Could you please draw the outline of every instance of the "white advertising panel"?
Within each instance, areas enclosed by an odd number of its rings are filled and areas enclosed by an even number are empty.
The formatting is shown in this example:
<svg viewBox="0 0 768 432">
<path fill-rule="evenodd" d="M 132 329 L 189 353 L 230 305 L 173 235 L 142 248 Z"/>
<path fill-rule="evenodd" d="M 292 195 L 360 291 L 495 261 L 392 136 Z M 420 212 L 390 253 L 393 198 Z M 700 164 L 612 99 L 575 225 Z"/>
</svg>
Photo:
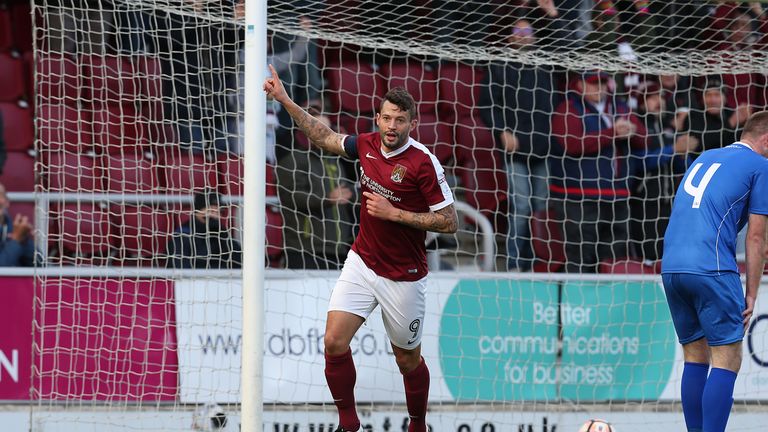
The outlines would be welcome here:
<svg viewBox="0 0 768 432">
<path fill-rule="evenodd" d="M 555 403 L 561 400 L 585 402 L 678 400 L 682 358 L 662 289 L 656 282 L 586 281 L 552 282 L 499 279 L 460 279 L 433 274 L 429 280 L 426 318 L 423 329 L 423 353 L 431 372 L 430 400 L 434 403 L 461 402 L 530 402 Z M 267 403 L 312 403 L 330 401 L 324 375 L 323 336 L 328 299 L 336 276 L 267 280 L 265 296 L 264 397 Z M 206 281 L 186 280 L 176 283 L 176 308 L 181 402 L 239 402 L 239 380 L 241 325 L 240 282 L 235 280 Z M 352 347 L 357 370 L 357 399 L 368 402 L 403 402 L 403 386 L 377 309 L 355 337 Z M 768 400 L 768 292 L 764 289 L 759 299 L 754 322 L 745 339 L 744 361 L 735 392 L 736 400 Z"/>
</svg>

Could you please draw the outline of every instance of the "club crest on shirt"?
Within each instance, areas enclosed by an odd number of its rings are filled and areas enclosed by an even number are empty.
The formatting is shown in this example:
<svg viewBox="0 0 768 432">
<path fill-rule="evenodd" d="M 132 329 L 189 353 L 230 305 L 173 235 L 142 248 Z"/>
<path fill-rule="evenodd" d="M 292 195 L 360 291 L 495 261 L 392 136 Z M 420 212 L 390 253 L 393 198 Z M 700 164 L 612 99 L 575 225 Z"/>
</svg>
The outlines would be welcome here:
<svg viewBox="0 0 768 432">
<path fill-rule="evenodd" d="M 397 164 L 393 170 L 391 176 L 391 180 L 397 183 L 401 183 L 405 176 L 405 175 L 407 168 L 399 164 Z"/>
</svg>

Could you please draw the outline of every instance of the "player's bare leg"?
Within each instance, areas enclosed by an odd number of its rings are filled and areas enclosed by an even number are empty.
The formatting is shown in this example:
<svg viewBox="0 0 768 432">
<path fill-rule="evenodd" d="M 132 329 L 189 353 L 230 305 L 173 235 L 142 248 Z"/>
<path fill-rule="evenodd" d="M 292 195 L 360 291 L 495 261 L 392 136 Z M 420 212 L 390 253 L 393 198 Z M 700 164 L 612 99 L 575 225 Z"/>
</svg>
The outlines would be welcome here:
<svg viewBox="0 0 768 432">
<path fill-rule="evenodd" d="M 326 379 L 339 413 L 339 427 L 344 431 L 357 431 L 361 425 L 356 412 L 354 393 L 354 389 L 356 378 L 356 372 L 350 348 L 351 341 L 355 334 L 365 321 L 362 317 L 348 312 L 340 311 L 328 311 L 325 334 L 324 338 L 326 363 L 325 370 Z"/>
<path fill-rule="evenodd" d="M 421 349 L 420 345 L 412 350 L 405 349 L 392 345 L 397 365 L 403 375 L 407 406 L 410 420 L 408 432 L 427 432 L 426 415 L 428 403 L 429 381 L 429 371 L 424 360 L 421 356 Z"/>
<path fill-rule="evenodd" d="M 724 369 L 737 373 L 739 372 L 742 361 L 742 342 L 740 341 L 735 343 L 721 346 L 716 346 L 710 347 L 711 351 L 711 359 L 712 367 Z"/>
<path fill-rule="evenodd" d="M 421 345 L 411 350 L 408 350 L 392 345 L 396 363 L 401 373 L 404 375 L 416 369 L 420 364 L 422 360 L 421 353 Z"/>
<path fill-rule="evenodd" d="M 352 339 L 356 333 L 365 321 L 362 317 L 348 312 L 340 311 L 329 311 L 327 315 L 326 328 L 324 338 L 325 354 L 335 356 L 341 355 L 349 351 L 349 347 Z"/>
<path fill-rule="evenodd" d="M 710 348 L 706 338 L 701 338 L 697 340 L 684 345 L 682 345 L 685 362 L 689 362 L 709 365 L 711 355 Z"/>
</svg>

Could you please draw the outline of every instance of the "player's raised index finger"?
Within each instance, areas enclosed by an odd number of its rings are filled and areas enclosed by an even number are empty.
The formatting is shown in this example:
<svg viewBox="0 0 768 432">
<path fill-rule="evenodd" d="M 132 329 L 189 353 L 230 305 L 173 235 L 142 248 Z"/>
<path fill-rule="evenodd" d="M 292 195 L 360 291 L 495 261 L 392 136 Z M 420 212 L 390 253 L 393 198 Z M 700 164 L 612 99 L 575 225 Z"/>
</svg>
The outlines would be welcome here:
<svg viewBox="0 0 768 432">
<path fill-rule="evenodd" d="M 271 72 L 271 74 L 274 79 L 278 79 L 278 75 L 277 72 L 272 64 L 270 64 L 268 65 Z"/>
</svg>

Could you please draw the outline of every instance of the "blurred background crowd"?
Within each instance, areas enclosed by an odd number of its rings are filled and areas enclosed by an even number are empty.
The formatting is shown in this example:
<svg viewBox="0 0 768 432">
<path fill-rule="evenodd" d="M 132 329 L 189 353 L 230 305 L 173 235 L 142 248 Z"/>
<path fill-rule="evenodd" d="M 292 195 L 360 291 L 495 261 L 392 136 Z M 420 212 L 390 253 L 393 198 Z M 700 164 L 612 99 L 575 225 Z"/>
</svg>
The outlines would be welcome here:
<svg viewBox="0 0 768 432">
<path fill-rule="evenodd" d="M 685 51 L 722 52 L 722 61 L 744 61 L 734 53 L 763 50 L 768 40 L 768 19 L 761 3 L 635 0 L 379 1 L 373 5 L 347 0 L 316 2 L 295 0 L 269 3 L 270 11 L 294 19 L 295 33 L 268 32 L 268 59 L 288 85 L 292 98 L 335 129 L 350 134 L 373 131 L 373 117 L 387 88 L 404 85 L 419 102 L 418 126 L 412 136 L 429 147 L 447 169 L 458 198 L 476 208 L 493 224 L 499 249 L 497 271 L 613 272 L 618 261 L 629 271 L 656 272 L 671 203 L 683 172 L 702 151 L 734 143 L 749 114 L 766 108 L 768 93 L 767 75 L 756 73 L 641 73 L 617 63 L 616 70 L 580 69 L 520 60 L 462 62 L 406 53 L 409 38 L 469 50 L 481 47 L 519 53 L 603 51 L 630 65 L 645 55 Z M 45 220 L 48 236 L 38 261 L 71 264 L 147 265 L 192 268 L 229 268 L 241 266 L 236 198 L 242 195 L 243 107 L 243 57 L 242 2 L 188 0 L 168 2 L 175 8 L 151 8 L 141 4 L 59 0 L 31 10 L 29 3 L 0 0 L 0 184 L 0 265 L 31 265 L 32 223 Z M 268 103 L 266 137 L 268 172 L 268 264 L 275 267 L 337 269 L 354 237 L 357 214 L 356 163 L 316 152 L 277 104 Z M 359 46 L 315 37 L 330 27 L 403 41 L 403 50 Z M 122 194 L 122 199 L 51 201 L 42 219 L 22 193 L 32 191 Z M 177 200 L 126 200 L 124 194 L 150 194 L 183 197 Z M 362 20 L 344 21 L 349 8 L 359 8 Z M 437 240 L 435 247 L 456 247 L 455 242 Z M 21 193 L 16 201 L 8 193 Z"/>
</svg>

